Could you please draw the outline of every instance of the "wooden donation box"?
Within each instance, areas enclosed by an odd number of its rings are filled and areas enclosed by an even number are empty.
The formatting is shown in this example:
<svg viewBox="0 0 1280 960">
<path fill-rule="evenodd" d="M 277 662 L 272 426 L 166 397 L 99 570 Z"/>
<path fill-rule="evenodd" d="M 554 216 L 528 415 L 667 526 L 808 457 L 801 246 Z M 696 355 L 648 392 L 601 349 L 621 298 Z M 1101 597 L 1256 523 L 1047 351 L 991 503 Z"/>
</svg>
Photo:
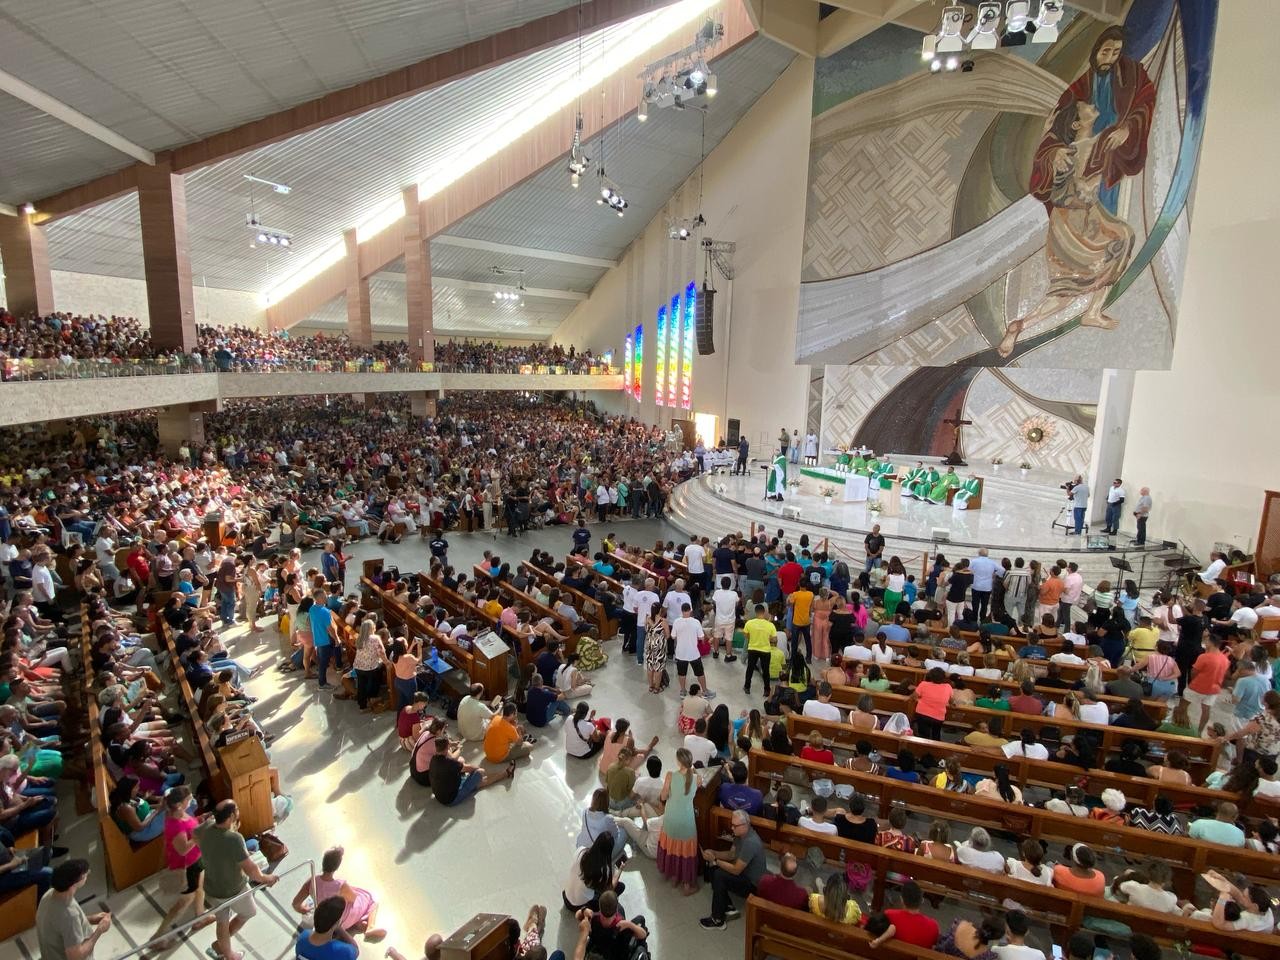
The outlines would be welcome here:
<svg viewBox="0 0 1280 960">
<path fill-rule="evenodd" d="M 241 822 L 241 833 L 246 836 L 255 836 L 275 827 L 269 761 L 260 740 L 250 733 L 220 749 L 218 753 L 220 765 L 226 778 L 229 798 L 235 801 L 239 810 Z"/>
<path fill-rule="evenodd" d="M 509 647 L 494 631 L 485 631 L 476 638 L 472 648 L 473 666 L 471 681 L 483 684 L 486 697 L 505 695 L 507 690 Z"/>
<path fill-rule="evenodd" d="M 440 945 L 440 960 L 510 960 L 506 929 L 509 916 L 502 914 L 481 913 L 474 916 L 454 932 Z"/>
</svg>

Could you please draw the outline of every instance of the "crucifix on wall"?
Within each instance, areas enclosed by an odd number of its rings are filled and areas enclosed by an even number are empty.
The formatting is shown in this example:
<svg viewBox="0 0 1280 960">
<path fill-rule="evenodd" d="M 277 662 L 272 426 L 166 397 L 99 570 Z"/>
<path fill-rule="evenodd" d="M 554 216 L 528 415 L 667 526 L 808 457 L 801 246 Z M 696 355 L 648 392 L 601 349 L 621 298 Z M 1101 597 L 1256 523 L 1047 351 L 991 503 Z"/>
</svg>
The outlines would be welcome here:
<svg viewBox="0 0 1280 960">
<path fill-rule="evenodd" d="M 954 427 L 953 442 L 953 448 L 950 454 L 944 459 L 944 463 L 955 466 L 963 466 L 967 465 L 961 453 L 961 428 L 966 425 L 971 425 L 973 421 L 958 416 L 951 418 L 944 419 L 944 423 Z"/>
</svg>

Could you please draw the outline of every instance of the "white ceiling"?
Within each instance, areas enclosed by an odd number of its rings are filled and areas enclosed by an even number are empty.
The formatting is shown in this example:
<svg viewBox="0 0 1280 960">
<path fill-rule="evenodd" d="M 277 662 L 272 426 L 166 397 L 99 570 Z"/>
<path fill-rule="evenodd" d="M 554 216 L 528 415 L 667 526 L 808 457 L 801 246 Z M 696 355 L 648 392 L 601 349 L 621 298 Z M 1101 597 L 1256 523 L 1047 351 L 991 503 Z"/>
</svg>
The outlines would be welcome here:
<svg viewBox="0 0 1280 960">
<path fill-rule="evenodd" d="M 0 67 L 132 141 L 154 151 L 186 143 L 284 109 L 575 5 L 573 0 L 221 0 L 203 3 L 179 0 L 0 0 Z M 132 162 L 114 151 L 79 149 L 83 134 L 49 119 L 34 140 L 12 136 L 12 131 L 33 129 L 31 123 L 9 125 L 17 101 L 0 94 L 0 130 L 5 130 L 5 162 L 0 165 L 0 201 L 19 202 L 45 196 Z"/>
<path fill-rule="evenodd" d="M 451 235 L 615 261 L 695 169 L 701 157 L 701 112 L 652 109 L 643 124 L 632 115 L 607 132 L 604 154 L 609 174 L 631 205 L 622 219 L 597 204 L 593 179 L 574 191 L 562 163 L 555 163 L 447 230 Z M 437 283 L 433 289 L 433 322 L 437 329 L 548 337 L 576 305 L 569 300 L 542 300 L 527 295 L 521 308 L 493 304 L 491 294 L 459 291 Z M 759 36 L 716 61 L 719 91 L 706 115 L 706 151 L 711 151 L 792 61 L 794 53 L 768 39 Z M 524 286 L 589 292 L 607 269 L 540 258 L 485 252 L 433 241 L 430 251 L 435 276 L 482 282 L 499 282 L 490 271 L 495 266 L 508 270 L 525 270 Z M 403 273 L 403 260 L 371 279 L 371 308 L 375 327 L 406 329 L 403 281 L 390 275 Z M 345 325 L 345 301 L 338 297 L 308 318 L 307 324 Z M 586 152 L 594 159 L 600 158 L 599 137 L 588 142 Z"/>
<path fill-rule="evenodd" d="M 469 144 L 478 127 L 517 112 L 548 85 L 573 74 L 578 62 L 577 42 L 571 41 L 452 82 L 401 101 L 186 174 L 189 247 L 194 275 L 213 287 L 260 292 L 333 244 L 343 230 L 362 219 L 376 201 L 398 196 L 400 189 Z M 143 264 L 136 192 L 53 222 L 46 228 L 54 269 L 142 278 Z M 259 185 L 253 188 L 254 209 L 263 224 L 292 233 L 295 242 L 288 252 L 274 247 L 251 249 L 244 221 L 251 205 L 247 173 L 291 186 L 293 192 L 283 196 Z M 590 35 L 584 45 L 617 44 L 633 28 L 628 21 Z"/>
</svg>

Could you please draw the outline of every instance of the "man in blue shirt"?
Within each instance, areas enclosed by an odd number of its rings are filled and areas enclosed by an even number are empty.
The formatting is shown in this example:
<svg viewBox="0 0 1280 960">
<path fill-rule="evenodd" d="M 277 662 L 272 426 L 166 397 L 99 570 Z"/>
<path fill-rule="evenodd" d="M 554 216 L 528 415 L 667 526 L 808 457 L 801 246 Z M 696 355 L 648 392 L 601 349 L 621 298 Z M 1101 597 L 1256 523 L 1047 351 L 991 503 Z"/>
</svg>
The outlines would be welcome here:
<svg viewBox="0 0 1280 960">
<path fill-rule="evenodd" d="M 975 616 L 979 623 L 985 619 L 989 606 L 994 580 L 1001 569 L 1000 565 L 989 557 L 987 548 L 981 548 L 970 564 L 970 571 L 973 577 L 972 592 Z"/>
<path fill-rule="evenodd" d="M 318 588 L 313 591 L 313 604 L 309 612 L 312 636 L 317 655 L 319 688 L 325 689 L 329 686 L 327 682 L 327 672 L 330 660 L 334 659 L 338 669 L 342 667 L 341 651 L 338 634 L 332 611 L 326 606 L 326 596 L 324 588 Z"/>
<path fill-rule="evenodd" d="M 591 535 L 585 524 L 585 520 L 579 519 L 577 527 L 572 533 L 573 553 L 586 553 L 590 541 Z"/>
<path fill-rule="evenodd" d="M 331 583 L 342 583 L 343 579 L 340 561 L 333 540 L 326 540 L 323 545 L 323 550 L 321 558 L 322 572 L 326 580 Z"/>
<path fill-rule="evenodd" d="M 295 946 L 295 957 L 299 960 L 358 960 L 359 949 L 340 923 L 346 908 L 346 902 L 343 897 L 336 895 L 320 901 L 316 906 L 313 916 L 314 929 L 300 928 Z"/>
<path fill-rule="evenodd" d="M 717 797 L 717 804 L 731 810 L 742 810 L 752 816 L 760 814 L 763 806 L 763 795 L 761 791 L 747 784 L 748 770 L 744 763 L 737 761 L 731 767 L 732 783 L 725 783 L 720 786 Z"/>
</svg>

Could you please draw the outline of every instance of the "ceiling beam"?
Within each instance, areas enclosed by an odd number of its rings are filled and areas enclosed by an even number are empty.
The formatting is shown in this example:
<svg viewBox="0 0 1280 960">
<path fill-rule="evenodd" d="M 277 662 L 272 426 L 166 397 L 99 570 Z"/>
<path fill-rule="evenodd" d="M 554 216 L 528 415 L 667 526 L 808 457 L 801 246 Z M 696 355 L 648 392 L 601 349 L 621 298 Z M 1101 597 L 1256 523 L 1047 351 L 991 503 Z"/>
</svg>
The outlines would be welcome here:
<svg viewBox="0 0 1280 960">
<path fill-rule="evenodd" d="M 435 55 L 399 69 L 172 150 L 175 173 L 197 168 L 354 116 L 546 48 L 576 36 L 580 27 L 586 34 L 668 5 L 672 0 L 593 0 Z M 46 220 L 66 215 L 116 196 L 136 186 L 136 177 L 118 171 L 36 201 Z"/>
<path fill-rule="evenodd" d="M 839 9 L 834 11 L 818 23 L 817 57 L 828 57 L 883 26 L 885 22 L 877 18 L 843 9 Z"/>
<path fill-rule="evenodd" d="M 40 111 L 121 152 L 148 165 L 155 165 L 154 154 L 59 100 L 40 90 L 4 70 L 0 70 L 0 89 Z"/>
<path fill-rule="evenodd" d="M 489 293 L 504 292 L 511 292 L 516 289 L 511 283 L 484 282 L 433 275 L 431 279 L 433 287 Z M 586 301 L 590 294 L 577 291 L 547 288 L 521 287 L 519 291 L 525 296 L 534 298 L 575 301 Z M 377 274 L 378 279 L 404 283 L 406 274 L 387 271 Z"/>
<path fill-rule="evenodd" d="M 431 243 L 528 258 L 550 260 L 555 262 L 610 269 L 619 265 L 617 260 L 584 256 L 543 249 L 449 235 L 440 234 L 431 238 Z"/>
<path fill-rule="evenodd" d="M 511 144 L 487 162 L 472 170 L 421 203 L 424 232 L 435 243 L 447 229 L 549 166 L 563 160 L 574 131 L 576 105 L 570 104 Z M 599 109 L 584 112 L 582 138 L 584 142 L 629 116 L 639 106 L 640 85 L 635 81 L 643 65 L 683 47 L 688 39 L 684 35 L 670 37 L 665 44 L 641 52 L 604 82 Z M 325 270 L 266 308 L 269 324 L 272 330 L 286 329 L 300 323 L 346 290 L 341 263 Z M 396 229 L 387 229 L 361 242 L 359 252 L 360 270 L 365 277 L 380 272 L 404 254 L 403 241 Z M 725 34 L 714 63 L 757 35 L 744 3 L 730 2 L 721 7 Z M 448 243 L 461 238 L 450 237 Z"/>
<path fill-rule="evenodd" d="M 818 53 L 818 21 L 819 5 L 811 0 L 744 0 L 752 23 L 757 31 L 801 55 L 813 57 Z"/>
<path fill-rule="evenodd" d="M 18 210 L 13 206 L 8 204 L 0 203 L 0 215 L 13 216 L 18 216 Z"/>
</svg>

